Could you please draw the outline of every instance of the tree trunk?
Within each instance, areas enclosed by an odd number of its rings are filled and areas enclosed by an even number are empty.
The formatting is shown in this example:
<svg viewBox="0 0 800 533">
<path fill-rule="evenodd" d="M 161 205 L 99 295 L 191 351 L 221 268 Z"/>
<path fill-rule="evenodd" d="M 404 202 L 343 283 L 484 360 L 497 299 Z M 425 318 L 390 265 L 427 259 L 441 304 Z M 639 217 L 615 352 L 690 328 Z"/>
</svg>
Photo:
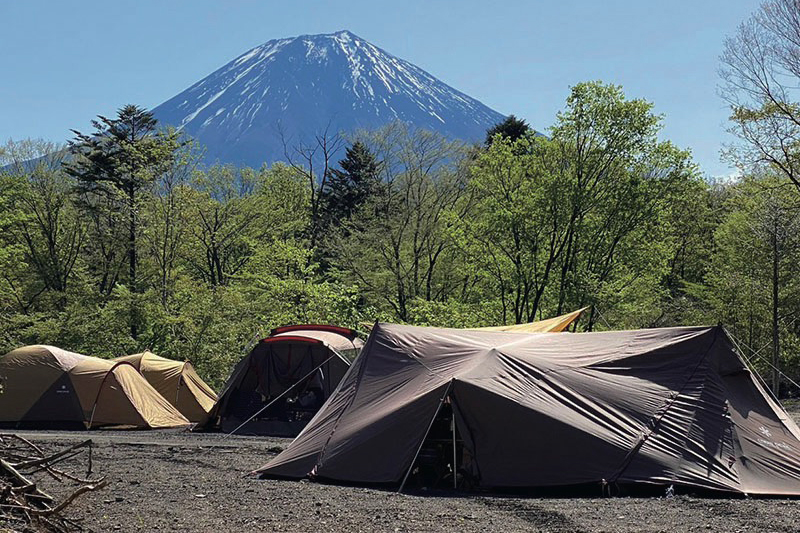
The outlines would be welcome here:
<svg viewBox="0 0 800 533">
<path fill-rule="evenodd" d="M 773 232 L 772 291 L 772 337 L 773 343 L 772 366 L 772 387 L 775 397 L 779 397 L 780 381 L 779 361 L 780 357 L 779 342 L 779 309 L 778 305 L 779 301 L 779 252 L 778 248 L 777 235 Z"/>
<path fill-rule="evenodd" d="M 131 186 L 128 193 L 129 207 L 129 282 L 132 293 L 138 294 L 137 277 L 136 230 L 135 191 Z M 136 315 L 135 304 L 132 305 L 131 312 L 131 321 L 130 326 L 131 336 L 135 339 L 138 334 L 138 330 L 136 322 Z"/>
</svg>

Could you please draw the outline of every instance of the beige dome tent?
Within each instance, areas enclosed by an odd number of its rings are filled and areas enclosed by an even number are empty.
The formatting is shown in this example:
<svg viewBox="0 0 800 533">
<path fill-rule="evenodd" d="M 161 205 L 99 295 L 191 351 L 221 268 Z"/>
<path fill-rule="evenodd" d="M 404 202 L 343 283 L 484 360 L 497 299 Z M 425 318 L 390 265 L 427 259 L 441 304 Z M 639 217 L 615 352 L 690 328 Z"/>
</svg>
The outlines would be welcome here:
<svg viewBox="0 0 800 533">
<path fill-rule="evenodd" d="M 363 345 L 354 330 L 331 325 L 294 325 L 273 329 L 268 337 L 262 340 L 237 364 L 227 382 L 211 415 L 213 425 L 226 432 L 237 430 L 242 433 L 281 436 L 295 436 L 332 393 L 349 368 L 350 360 L 355 357 Z"/>
<path fill-rule="evenodd" d="M 81 355 L 50 346 L 37 345 L 23 347 L 12 351 L 0 358 L 0 424 L 6 427 L 83 428 L 95 428 L 105 426 L 121 426 L 137 428 L 165 428 L 186 426 L 190 423 L 152 387 L 131 364 Z"/>
<path fill-rule="evenodd" d="M 676 486 L 742 494 L 800 496 L 800 430 L 736 352 L 722 327 L 688 327 L 572 334 L 525 334 L 376 324 L 360 355 L 331 397 L 297 438 L 259 471 L 265 475 L 290 478 L 307 477 L 353 483 L 386 483 L 400 488 L 406 479 L 428 486 L 450 475 L 444 486 L 487 488 L 581 488 L 599 493 L 612 490 Z"/>
<path fill-rule="evenodd" d="M 132 364 L 156 390 L 191 422 L 196 423 L 204 423 L 207 419 L 209 413 L 217 399 L 217 394 L 200 378 L 189 361 L 181 362 L 161 357 L 149 351 L 141 353 L 117 358 L 113 361 L 123 361 Z"/>
</svg>

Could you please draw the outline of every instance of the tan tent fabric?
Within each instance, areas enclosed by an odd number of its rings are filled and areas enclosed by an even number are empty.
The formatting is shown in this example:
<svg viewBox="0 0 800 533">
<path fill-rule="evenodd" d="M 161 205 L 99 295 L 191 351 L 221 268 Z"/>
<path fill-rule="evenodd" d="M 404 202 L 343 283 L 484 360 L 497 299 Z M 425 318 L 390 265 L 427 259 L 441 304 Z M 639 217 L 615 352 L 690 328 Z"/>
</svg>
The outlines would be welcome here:
<svg viewBox="0 0 800 533">
<path fill-rule="evenodd" d="M 589 308 L 586 307 L 573 312 L 548 319 L 529 323 L 503 326 L 497 326 L 477 328 L 469 328 L 478 331 L 502 331 L 522 333 L 561 332 L 565 330 L 583 314 Z"/>
<path fill-rule="evenodd" d="M 266 475 L 293 478 L 309 477 L 347 482 L 401 484 L 436 417 L 450 408 L 462 451 L 456 465 L 475 486 L 486 488 L 587 486 L 671 485 L 747 494 L 800 496 L 800 429 L 768 395 L 732 347 L 725 331 L 718 327 L 690 327 L 592 333 L 530 335 L 504 332 L 443 329 L 377 324 L 366 345 L 335 392 L 298 437 L 285 450 L 258 471 Z"/>
<path fill-rule="evenodd" d="M 332 393 L 349 368 L 351 357 L 355 357 L 363 345 L 355 331 L 345 328 L 323 325 L 299 325 L 277 328 L 254 347 L 248 355 L 237 364 L 227 382 L 211 414 L 210 425 L 227 432 L 237 429 L 242 433 L 282 436 L 295 436 Z M 241 428 L 238 427 L 256 413 L 260 415 Z"/>
<path fill-rule="evenodd" d="M 463 329 L 475 331 L 502 331 L 524 333 L 561 332 L 565 330 L 579 318 L 590 307 L 585 307 L 576 311 L 548 319 L 521 324 L 472 328 L 463 328 Z M 361 323 L 361 326 L 368 331 L 372 329 L 373 324 L 369 323 Z"/>
<path fill-rule="evenodd" d="M 203 423 L 207 420 L 208 415 L 217 399 L 217 395 L 200 377 L 189 362 L 183 362 L 172 360 L 158 356 L 149 351 L 115 359 L 115 361 L 124 361 L 132 364 L 159 393 L 191 422 L 196 423 Z"/>
<path fill-rule="evenodd" d="M 186 426 L 189 422 L 155 390 L 147 382 L 132 365 L 81 355 L 50 346 L 38 345 L 16 349 L 0 358 L 0 378 L 2 385 L 0 396 L 0 424 L 7 426 L 78 427 L 126 426 L 140 428 L 161 428 Z"/>
</svg>

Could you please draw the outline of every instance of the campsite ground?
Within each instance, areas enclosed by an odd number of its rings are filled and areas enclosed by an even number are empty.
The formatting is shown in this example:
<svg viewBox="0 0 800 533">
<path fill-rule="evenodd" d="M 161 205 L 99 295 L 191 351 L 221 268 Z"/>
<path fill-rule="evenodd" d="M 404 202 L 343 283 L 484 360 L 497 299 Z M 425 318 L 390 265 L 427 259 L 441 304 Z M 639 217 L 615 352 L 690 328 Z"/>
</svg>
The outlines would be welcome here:
<svg viewBox="0 0 800 533">
<path fill-rule="evenodd" d="M 245 474 L 263 463 L 290 440 L 171 432 L 121 432 L 101 431 L 88 433 L 62 432 L 28 432 L 20 433 L 35 442 L 54 446 L 74 443 L 90 437 L 95 441 L 94 471 L 107 475 L 112 485 L 101 492 L 86 494 L 67 511 L 93 531 L 397 531 L 547 531 L 568 532 L 783 531 L 796 531 L 800 522 L 800 501 L 773 499 L 765 500 L 713 499 L 684 496 L 672 498 L 527 498 L 475 495 L 430 494 L 400 495 L 389 491 L 301 482 L 261 480 Z"/>
</svg>

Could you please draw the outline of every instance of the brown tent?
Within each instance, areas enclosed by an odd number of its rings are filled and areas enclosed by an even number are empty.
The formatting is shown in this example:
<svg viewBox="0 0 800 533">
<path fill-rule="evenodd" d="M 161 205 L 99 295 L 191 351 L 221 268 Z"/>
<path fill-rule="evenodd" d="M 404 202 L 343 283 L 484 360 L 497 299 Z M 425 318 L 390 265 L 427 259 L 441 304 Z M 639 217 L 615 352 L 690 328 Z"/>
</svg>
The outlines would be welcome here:
<svg viewBox="0 0 800 533">
<path fill-rule="evenodd" d="M 217 394 L 200 378 L 189 361 L 182 362 L 169 359 L 158 356 L 149 351 L 115 359 L 114 361 L 123 361 L 132 364 L 156 390 L 191 422 L 196 423 L 203 423 L 208 419 L 208 415 L 217 399 Z"/>
<path fill-rule="evenodd" d="M 331 394 L 347 371 L 351 361 L 364 345 L 352 329 L 325 325 L 297 325 L 278 328 L 271 331 L 270 336 L 259 342 L 243 360 L 238 363 L 228 380 L 211 414 L 212 424 L 226 432 L 236 431 L 242 433 L 281 436 L 296 436 Z"/>
<path fill-rule="evenodd" d="M 502 326 L 496 326 L 477 328 L 468 328 L 478 331 L 502 331 L 524 333 L 561 332 L 565 330 L 579 318 L 589 308 L 581 308 L 582 309 L 566 314 L 543 320 L 528 323 Z"/>
<path fill-rule="evenodd" d="M 163 428 L 187 426 L 189 422 L 150 385 L 131 364 L 106 360 L 70 352 L 52 346 L 36 345 L 13 350 L 0 359 L 0 378 L 2 385 L 0 396 L 0 424 L 6 427 L 89 428 L 107 426 L 122 426 L 140 428 Z"/>
<path fill-rule="evenodd" d="M 725 331 L 718 327 L 690 327 L 561 335 L 454 330 L 379 324 L 335 393 L 291 445 L 258 471 L 266 475 L 293 478 L 311 477 L 347 482 L 401 484 L 406 476 L 429 485 L 456 466 L 460 487 L 497 488 L 592 486 L 598 491 L 604 487 L 675 485 L 736 493 L 771 495 L 800 495 L 800 430 L 734 351 Z"/>
</svg>

